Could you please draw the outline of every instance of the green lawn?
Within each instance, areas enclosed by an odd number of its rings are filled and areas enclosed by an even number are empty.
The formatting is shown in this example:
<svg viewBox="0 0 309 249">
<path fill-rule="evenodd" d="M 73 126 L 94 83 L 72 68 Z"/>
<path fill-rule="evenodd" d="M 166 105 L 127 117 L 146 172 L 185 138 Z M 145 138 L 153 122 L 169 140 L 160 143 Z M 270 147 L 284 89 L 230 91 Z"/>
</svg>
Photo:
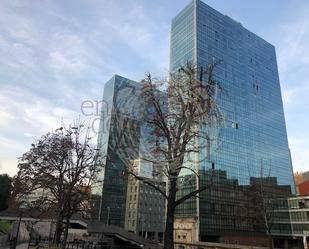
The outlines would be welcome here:
<svg viewBox="0 0 309 249">
<path fill-rule="evenodd" d="M 0 232 L 5 233 L 9 233 L 11 228 L 11 224 L 8 222 L 4 221 L 0 221 Z"/>
</svg>

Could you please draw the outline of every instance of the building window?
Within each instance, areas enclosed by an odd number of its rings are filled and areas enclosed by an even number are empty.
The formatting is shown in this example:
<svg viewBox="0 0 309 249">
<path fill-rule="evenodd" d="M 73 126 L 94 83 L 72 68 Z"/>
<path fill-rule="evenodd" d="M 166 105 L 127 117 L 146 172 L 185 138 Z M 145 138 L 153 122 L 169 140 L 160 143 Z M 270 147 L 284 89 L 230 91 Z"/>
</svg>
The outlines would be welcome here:
<svg viewBox="0 0 309 249">
<path fill-rule="evenodd" d="M 232 122 L 232 128 L 238 129 L 239 128 L 239 124 L 235 122 Z"/>
</svg>

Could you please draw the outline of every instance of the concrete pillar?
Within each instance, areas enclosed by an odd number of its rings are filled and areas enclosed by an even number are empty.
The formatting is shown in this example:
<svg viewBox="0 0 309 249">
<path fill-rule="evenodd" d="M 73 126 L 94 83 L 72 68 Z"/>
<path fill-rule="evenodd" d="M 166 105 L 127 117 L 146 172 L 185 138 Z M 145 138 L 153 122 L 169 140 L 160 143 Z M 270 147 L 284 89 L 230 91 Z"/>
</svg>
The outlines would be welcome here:
<svg viewBox="0 0 309 249">
<path fill-rule="evenodd" d="M 308 249 L 307 239 L 306 236 L 303 236 L 303 243 L 304 249 Z"/>
<path fill-rule="evenodd" d="M 159 238 L 158 233 L 160 232 L 156 231 L 155 230 L 155 235 L 154 239 L 155 241 L 159 241 Z"/>
<path fill-rule="evenodd" d="M 289 249 L 288 243 L 288 239 L 284 239 L 284 249 Z"/>
</svg>

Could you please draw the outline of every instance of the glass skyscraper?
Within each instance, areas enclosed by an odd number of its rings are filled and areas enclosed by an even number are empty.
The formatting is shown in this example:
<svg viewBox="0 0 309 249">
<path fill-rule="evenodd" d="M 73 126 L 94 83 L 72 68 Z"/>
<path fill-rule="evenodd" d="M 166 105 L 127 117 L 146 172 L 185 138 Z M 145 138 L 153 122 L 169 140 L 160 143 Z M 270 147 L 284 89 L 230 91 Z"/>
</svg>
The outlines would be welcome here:
<svg viewBox="0 0 309 249">
<path fill-rule="evenodd" d="M 162 182 L 162 174 L 155 174 L 160 166 L 140 159 L 146 158 L 151 161 L 152 156 L 157 156 L 153 152 L 156 141 L 156 137 L 151 128 L 145 121 L 148 115 L 153 115 L 153 107 L 146 102 L 143 97 L 142 92 L 144 85 L 115 74 L 105 85 L 104 89 L 98 139 L 98 147 L 103 158 L 104 169 L 102 174 L 99 178 L 103 180 L 101 186 L 97 186 L 93 188 L 93 192 L 96 196 L 96 200 L 94 204 L 93 218 L 101 221 L 107 224 L 124 227 L 125 223 L 127 189 L 128 185 L 128 172 L 126 169 L 135 162 L 140 161 L 138 171 L 134 172 L 141 177 L 152 179 Z M 154 90 L 154 94 L 157 94 L 162 102 L 162 106 L 166 106 L 166 98 L 164 94 L 158 90 Z M 137 223 L 136 217 L 131 217 L 130 222 Z"/>
<path fill-rule="evenodd" d="M 206 158 L 196 164 L 196 169 L 201 173 L 198 184 L 203 185 L 209 178 L 210 169 L 214 171 L 216 180 L 213 187 L 199 195 L 203 198 L 194 198 L 181 205 L 177 211 L 179 216 L 186 217 L 194 216 L 198 217 L 198 239 L 214 241 L 227 241 L 230 235 L 237 234 L 251 235 L 259 233 L 263 234 L 263 229 L 257 224 L 254 209 L 254 192 L 255 186 L 265 185 L 265 195 L 271 196 L 284 196 L 294 193 L 294 184 L 291 161 L 287 137 L 280 86 L 275 50 L 274 46 L 245 28 L 238 22 L 229 17 L 218 12 L 199 0 L 194 0 L 172 20 L 170 55 L 170 69 L 172 73 L 189 60 L 200 67 L 205 67 L 210 63 L 215 61 L 220 62 L 215 70 L 215 78 L 221 85 L 222 89 L 217 97 L 217 101 L 224 117 L 224 124 L 217 133 L 217 139 L 211 142 L 209 157 L 204 157 L 205 152 L 201 151 L 200 157 Z M 184 186 L 184 190 L 197 188 L 195 184 Z"/>
<path fill-rule="evenodd" d="M 102 177 L 103 182 L 101 188 L 95 189 L 96 194 L 100 196 L 100 203 L 96 203 L 97 215 L 99 220 L 107 224 L 120 226 L 124 227 L 126 197 L 127 185 L 127 177 L 125 173 L 125 169 L 131 161 L 139 158 L 141 124 L 140 126 L 141 104 L 138 96 L 141 85 L 138 83 L 115 74 L 105 85 L 103 97 L 98 140 L 98 147 L 102 156 L 104 157 L 104 171 Z"/>
<path fill-rule="evenodd" d="M 181 175 L 179 196 L 213 181 L 212 186 L 201 193 L 198 198 L 189 199 L 177 208 L 177 218 L 196 220 L 197 229 L 196 240 L 201 240 L 232 243 L 239 242 L 254 244 L 254 240 L 265 235 L 265 226 L 264 222 L 265 210 L 259 205 L 269 198 L 285 197 L 295 193 L 291 161 L 287 138 L 275 49 L 272 45 L 248 30 L 231 18 L 220 13 L 199 0 L 193 0 L 172 20 L 170 54 L 170 72 L 174 71 L 189 61 L 201 67 L 207 67 L 208 63 L 219 62 L 213 74 L 222 87 L 217 96 L 217 102 L 224 117 L 224 124 L 216 129 L 202 128 L 211 131 L 211 138 L 209 146 L 198 154 L 199 160 L 190 163 L 199 174 L 199 178 L 185 170 Z M 146 143 L 157 140 L 150 136 L 150 128 L 143 122 L 141 117 L 147 108 L 140 95 L 141 84 L 116 75 L 105 84 L 98 142 L 102 154 L 106 156 L 105 169 L 102 177 L 104 185 L 94 191 L 102 197 L 97 205 L 99 220 L 113 225 L 124 226 L 128 179 L 123 169 L 131 162 L 142 157 L 144 153 L 149 153 L 153 145 Z M 166 102 L 166 97 L 162 95 L 162 100 Z M 152 167 L 147 172 L 151 175 Z M 199 143 L 204 144 L 201 138 Z"/>
</svg>

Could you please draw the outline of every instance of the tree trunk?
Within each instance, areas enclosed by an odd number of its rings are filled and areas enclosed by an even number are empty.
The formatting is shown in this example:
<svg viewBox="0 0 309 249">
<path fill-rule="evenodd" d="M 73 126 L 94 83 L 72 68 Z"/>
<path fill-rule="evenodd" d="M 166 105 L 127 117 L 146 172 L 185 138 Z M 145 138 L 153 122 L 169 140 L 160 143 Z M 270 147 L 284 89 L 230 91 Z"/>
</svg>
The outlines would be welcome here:
<svg viewBox="0 0 309 249">
<path fill-rule="evenodd" d="M 165 227 L 164 240 L 164 249 L 174 249 L 174 224 L 175 208 L 176 196 L 177 188 L 176 190 L 177 184 L 177 178 L 173 178 L 169 180 L 169 191 L 167 203 L 166 223 Z"/>
<path fill-rule="evenodd" d="M 57 218 L 56 224 L 56 228 L 54 238 L 54 244 L 58 245 L 60 243 L 63 227 L 63 221 L 61 216 Z"/>
<path fill-rule="evenodd" d="M 269 248 L 272 249 L 274 248 L 273 240 L 271 234 L 268 235 L 269 244 Z"/>
<path fill-rule="evenodd" d="M 65 249 L 66 247 L 67 240 L 68 236 L 68 231 L 70 224 L 70 217 L 71 216 L 67 215 L 66 220 L 66 228 L 65 226 L 64 236 L 62 244 L 62 249 Z"/>
</svg>

